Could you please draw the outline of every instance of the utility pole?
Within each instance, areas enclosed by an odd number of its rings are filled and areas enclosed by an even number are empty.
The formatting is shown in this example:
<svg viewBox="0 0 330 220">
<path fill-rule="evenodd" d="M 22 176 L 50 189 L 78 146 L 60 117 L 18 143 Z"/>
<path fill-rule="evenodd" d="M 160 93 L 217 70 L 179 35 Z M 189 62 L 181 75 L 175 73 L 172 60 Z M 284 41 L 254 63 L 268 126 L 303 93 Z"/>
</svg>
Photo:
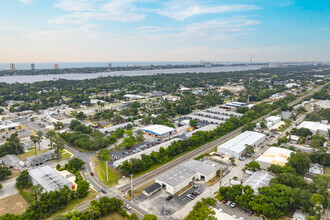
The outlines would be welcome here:
<svg viewBox="0 0 330 220">
<path fill-rule="evenodd" d="M 131 195 L 132 201 L 134 197 L 133 190 L 133 174 L 129 175 L 131 176 Z"/>
<path fill-rule="evenodd" d="M 108 183 L 108 161 L 106 161 L 106 179 Z"/>
<path fill-rule="evenodd" d="M 250 92 L 251 88 L 250 89 L 251 85 L 250 84 L 252 72 L 251 72 L 252 58 L 252 54 L 251 52 L 250 63 L 249 67 L 250 71 L 249 75 L 248 90 L 248 96 L 247 103 L 249 103 L 250 99 L 249 101 L 250 96 Z"/>
</svg>

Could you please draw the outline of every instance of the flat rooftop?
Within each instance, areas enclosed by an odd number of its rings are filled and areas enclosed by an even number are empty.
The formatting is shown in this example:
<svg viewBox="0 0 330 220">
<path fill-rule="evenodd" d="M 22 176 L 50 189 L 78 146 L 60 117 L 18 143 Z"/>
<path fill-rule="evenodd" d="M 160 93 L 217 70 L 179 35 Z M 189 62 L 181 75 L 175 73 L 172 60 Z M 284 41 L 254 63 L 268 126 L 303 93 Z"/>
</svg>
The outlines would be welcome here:
<svg viewBox="0 0 330 220">
<path fill-rule="evenodd" d="M 264 162 L 276 165 L 278 165 L 282 166 L 286 164 L 288 160 L 288 159 L 293 151 L 284 148 L 276 147 L 271 147 L 260 156 L 255 160 L 258 162 Z"/>
<path fill-rule="evenodd" d="M 176 130 L 174 128 L 162 125 L 150 125 L 152 126 L 148 126 L 141 129 L 142 130 L 146 132 L 150 132 L 159 136 L 161 136 L 174 131 Z"/>
<path fill-rule="evenodd" d="M 228 149 L 232 151 L 239 152 L 243 151 L 246 147 L 246 145 L 252 145 L 257 141 L 260 139 L 265 137 L 265 135 L 261 133 L 257 132 L 249 131 L 245 131 L 245 132 L 237 136 L 222 144 L 217 147 L 219 148 Z"/>
<path fill-rule="evenodd" d="M 45 166 L 43 167 L 39 167 L 35 169 L 29 171 L 29 175 L 37 182 L 47 191 L 55 191 L 60 189 L 66 185 L 71 187 L 71 184 L 69 180 L 68 180 L 49 166 Z"/>
<path fill-rule="evenodd" d="M 274 178 L 275 176 L 275 175 L 265 171 L 255 171 L 243 184 L 243 186 L 249 186 L 254 190 L 254 194 L 257 195 L 258 195 L 258 188 L 262 187 L 269 186 L 270 182 L 270 180 Z"/>
</svg>

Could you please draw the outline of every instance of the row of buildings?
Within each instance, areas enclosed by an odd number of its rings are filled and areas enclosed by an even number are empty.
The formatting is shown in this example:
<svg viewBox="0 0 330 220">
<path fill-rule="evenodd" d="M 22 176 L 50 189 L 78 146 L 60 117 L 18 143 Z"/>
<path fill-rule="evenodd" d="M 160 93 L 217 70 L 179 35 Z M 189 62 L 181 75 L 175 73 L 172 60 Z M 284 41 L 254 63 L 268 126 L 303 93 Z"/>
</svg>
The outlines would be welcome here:
<svg viewBox="0 0 330 220">
<path fill-rule="evenodd" d="M 16 66 L 15 63 L 10 63 L 9 66 L 10 70 L 16 70 Z M 31 70 L 35 70 L 35 64 L 33 63 L 31 63 Z M 58 64 L 54 64 L 54 69 L 59 69 L 59 65 Z"/>
</svg>

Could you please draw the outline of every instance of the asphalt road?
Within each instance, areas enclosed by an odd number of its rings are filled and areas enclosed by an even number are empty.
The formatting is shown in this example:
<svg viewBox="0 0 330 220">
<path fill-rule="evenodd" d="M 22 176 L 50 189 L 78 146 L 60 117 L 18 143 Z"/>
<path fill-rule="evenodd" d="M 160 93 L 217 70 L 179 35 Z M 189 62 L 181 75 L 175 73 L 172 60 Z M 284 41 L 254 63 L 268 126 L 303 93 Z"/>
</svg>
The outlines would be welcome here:
<svg viewBox="0 0 330 220">
<path fill-rule="evenodd" d="M 116 197 L 122 200 L 126 203 L 130 205 L 132 209 L 127 211 L 130 213 L 134 212 L 139 218 L 143 218 L 144 215 L 149 214 L 134 204 L 127 200 L 122 196 L 122 193 L 106 186 L 97 178 L 94 171 L 91 165 L 90 160 L 96 153 L 94 152 L 82 152 L 71 146 L 66 145 L 65 147 L 75 154 L 74 155 L 74 156 L 84 161 L 85 163 L 83 172 L 85 176 L 87 181 L 99 192 L 99 197 L 105 196 L 112 197 Z M 86 203 L 79 207 L 78 208 L 79 211 L 83 211 L 87 209 L 90 203 Z M 104 189 L 107 193 L 107 194 L 102 193 L 100 189 Z M 94 173 L 92 177 L 91 173 Z"/>
</svg>

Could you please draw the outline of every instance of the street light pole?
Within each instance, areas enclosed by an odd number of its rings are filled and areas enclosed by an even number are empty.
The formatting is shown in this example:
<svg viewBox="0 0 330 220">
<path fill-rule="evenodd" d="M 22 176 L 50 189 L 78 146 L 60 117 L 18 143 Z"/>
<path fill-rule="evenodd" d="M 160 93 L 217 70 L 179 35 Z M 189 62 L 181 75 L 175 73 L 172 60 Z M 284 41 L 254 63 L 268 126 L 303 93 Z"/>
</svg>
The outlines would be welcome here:
<svg viewBox="0 0 330 220">
<path fill-rule="evenodd" d="M 106 160 L 106 179 L 108 183 L 108 162 Z"/>
<path fill-rule="evenodd" d="M 131 195 L 132 201 L 134 197 L 133 190 L 133 174 L 129 175 L 131 176 Z"/>
</svg>

